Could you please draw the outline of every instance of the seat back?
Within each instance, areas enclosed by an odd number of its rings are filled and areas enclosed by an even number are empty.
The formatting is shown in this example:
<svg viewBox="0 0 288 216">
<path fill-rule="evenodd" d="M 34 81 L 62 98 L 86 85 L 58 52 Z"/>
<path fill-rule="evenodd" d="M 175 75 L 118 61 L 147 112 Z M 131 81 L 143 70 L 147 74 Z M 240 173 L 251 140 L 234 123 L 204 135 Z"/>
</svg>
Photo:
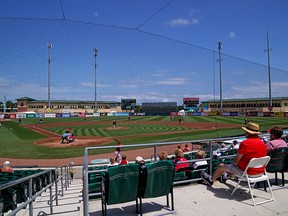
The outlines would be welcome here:
<svg viewBox="0 0 288 216">
<path fill-rule="evenodd" d="M 147 169 L 147 179 L 145 192 L 143 198 L 150 198 L 162 196 L 167 195 L 169 194 L 173 185 L 174 172 L 175 168 L 173 161 L 169 160 L 164 160 L 166 161 L 160 161 L 153 163 L 148 164 L 146 165 Z"/>
<path fill-rule="evenodd" d="M 134 201 L 137 199 L 138 187 L 139 173 L 139 169 L 138 164 L 130 164 L 126 165 L 109 167 L 105 177 L 106 179 L 105 189 L 106 195 L 105 200 L 108 205 L 111 204 L 123 203 L 125 202 Z"/>
<path fill-rule="evenodd" d="M 270 156 L 263 156 L 265 157 L 257 158 L 252 158 L 249 162 L 244 172 L 245 174 L 249 168 L 257 168 L 266 167 L 270 160 Z"/>
<path fill-rule="evenodd" d="M 286 161 L 285 160 L 287 156 L 286 156 L 288 151 L 288 147 L 286 147 L 282 148 L 274 149 L 273 151 L 269 152 L 269 155 L 271 158 L 266 168 L 267 172 L 279 172 L 284 171 L 286 165 Z"/>
</svg>

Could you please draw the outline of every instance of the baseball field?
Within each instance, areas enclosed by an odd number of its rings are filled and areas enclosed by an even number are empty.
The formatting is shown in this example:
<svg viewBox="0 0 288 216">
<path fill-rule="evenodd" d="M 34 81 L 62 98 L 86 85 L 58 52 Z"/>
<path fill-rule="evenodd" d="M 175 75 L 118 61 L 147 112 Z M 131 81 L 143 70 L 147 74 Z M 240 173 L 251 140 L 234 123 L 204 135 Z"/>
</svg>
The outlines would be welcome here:
<svg viewBox="0 0 288 216">
<path fill-rule="evenodd" d="M 243 131 L 240 127 L 244 125 L 244 117 L 233 117 L 215 116 L 211 117 L 189 116 L 182 116 L 183 122 L 179 124 L 179 117 L 159 116 L 134 116 L 129 118 L 125 117 L 92 117 L 84 119 L 82 118 L 45 118 L 41 124 L 37 118 L 23 119 L 19 124 L 18 119 L 4 120 L 0 129 L 0 157 L 2 161 L 6 160 L 10 160 L 11 164 L 17 166 L 33 165 L 44 166 L 58 166 L 73 161 L 79 164 L 83 164 L 83 156 L 85 147 L 92 146 L 102 146 L 115 145 L 118 143 L 113 139 L 116 138 L 124 144 L 133 144 L 180 141 L 184 143 L 195 140 L 211 138 L 217 138 L 231 136 L 243 135 Z M 274 125 L 278 125 L 287 128 L 288 124 L 287 118 L 263 117 L 250 117 L 249 120 L 260 125 L 260 131 L 266 131 Z M 73 142 L 68 144 L 61 144 L 61 135 L 68 127 L 77 139 Z M 102 149 L 91 152 L 91 158 L 99 155 L 107 157 L 112 156 L 114 151 L 110 149 Z M 134 151 L 134 155 L 131 154 L 131 158 L 135 155 L 145 151 L 145 149 L 131 149 L 131 153 Z M 113 128 L 112 121 L 117 120 L 117 127 Z M 130 150 L 127 150 L 127 155 L 129 155 Z"/>
</svg>

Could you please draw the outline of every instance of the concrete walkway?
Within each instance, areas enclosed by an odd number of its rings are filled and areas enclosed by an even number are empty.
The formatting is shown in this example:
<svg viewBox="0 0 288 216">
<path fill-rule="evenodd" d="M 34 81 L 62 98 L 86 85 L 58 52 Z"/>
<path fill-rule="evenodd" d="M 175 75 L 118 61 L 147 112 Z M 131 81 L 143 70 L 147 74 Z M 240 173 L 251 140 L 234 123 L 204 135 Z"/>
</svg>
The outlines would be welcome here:
<svg viewBox="0 0 288 216">
<path fill-rule="evenodd" d="M 271 216 L 275 215 L 280 216 L 288 215 L 288 207 L 287 202 L 288 192 L 288 188 L 284 188 L 274 185 L 272 186 L 275 198 L 275 201 L 267 203 L 254 207 L 250 196 L 246 187 L 237 190 L 232 197 L 231 193 L 237 183 L 229 179 L 225 185 L 216 181 L 212 187 L 202 184 L 192 183 L 174 187 L 174 194 L 175 212 L 170 212 L 164 207 L 166 203 L 166 197 L 161 197 L 143 200 L 143 213 L 145 216 L 175 214 L 175 215 L 188 216 L 192 215 L 203 216 L 217 215 L 238 216 L 258 215 L 265 216 Z M 64 191 L 64 197 L 59 196 L 59 204 L 57 207 L 54 200 L 53 211 L 52 215 L 71 216 L 83 216 L 82 189 L 82 179 L 75 179 L 67 190 Z M 129 202 L 117 205 L 107 205 L 107 211 L 108 215 L 123 216 L 136 215 L 135 202 Z M 34 215 L 50 215 L 49 198 L 49 190 L 34 203 Z M 89 216 L 98 216 L 102 215 L 101 208 L 101 199 L 94 199 L 89 201 Z M 261 189 L 255 189 L 256 202 L 269 197 L 269 193 L 265 192 Z M 28 216 L 30 212 L 26 209 L 21 211 L 18 215 Z M 274 181 L 274 174 L 269 174 L 272 184 Z M 284 179 L 288 179 L 287 172 Z M 288 180 L 285 181 L 286 185 Z"/>
</svg>

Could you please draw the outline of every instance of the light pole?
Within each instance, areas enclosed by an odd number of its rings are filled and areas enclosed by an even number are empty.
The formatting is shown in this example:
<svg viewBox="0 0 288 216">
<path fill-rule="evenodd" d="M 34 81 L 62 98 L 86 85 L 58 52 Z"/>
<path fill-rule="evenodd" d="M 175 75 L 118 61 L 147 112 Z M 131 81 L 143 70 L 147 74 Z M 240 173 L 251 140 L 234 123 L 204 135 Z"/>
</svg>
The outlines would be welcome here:
<svg viewBox="0 0 288 216">
<path fill-rule="evenodd" d="M 94 53 L 94 66 L 95 80 L 94 86 L 95 88 L 95 106 L 94 111 L 96 114 L 97 110 L 97 94 L 96 79 L 97 81 L 96 76 L 96 70 L 97 66 L 96 59 L 97 58 L 98 50 L 99 49 L 95 48 L 93 49 Z"/>
<path fill-rule="evenodd" d="M 270 66 L 270 51 L 272 51 L 272 50 L 269 45 L 269 34 L 267 30 L 267 49 L 265 50 L 264 51 L 268 53 L 268 74 L 269 90 L 269 104 L 268 108 L 270 112 L 271 112 L 273 108 L 272 103 L 271 85 L 271 81 Z"/>
<path fill-rule="evenodd" d="M 49 41 L 47 45 L 48 51 L 48 107 L 46 108 L 50 109 L 50 61 L 51 63 L 50 56 L 50 50 L 52 47 L 52 43 Z"/>
<path fill-rule="evenodd" d="M 221 62 L 222 62 L 221 56 L 222 42 L 220 41 L 218 42 L 219 58 L 219 65 L 220 81 L 220 111 L 223 112 L 223 108 L 222 93 L 222 66 Z"/>
</svg>

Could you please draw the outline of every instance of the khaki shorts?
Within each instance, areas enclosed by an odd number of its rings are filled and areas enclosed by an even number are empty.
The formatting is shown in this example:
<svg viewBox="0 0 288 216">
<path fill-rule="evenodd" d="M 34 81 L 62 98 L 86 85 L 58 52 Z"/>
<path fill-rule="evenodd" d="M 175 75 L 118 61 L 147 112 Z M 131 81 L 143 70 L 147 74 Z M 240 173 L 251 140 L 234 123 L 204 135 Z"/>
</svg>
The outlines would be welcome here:
<svg viewBox="0 0 288 216">
<path fill-rule="evenodd" d="M 243 172 L 240 168 L 239 166 L 232 164 L 228 164 L 227 166 L 229 170 L 229 172 L 234 174 L 235 175 L 240 177 L 241 175 L 242 177 Z"/>
</svg>

